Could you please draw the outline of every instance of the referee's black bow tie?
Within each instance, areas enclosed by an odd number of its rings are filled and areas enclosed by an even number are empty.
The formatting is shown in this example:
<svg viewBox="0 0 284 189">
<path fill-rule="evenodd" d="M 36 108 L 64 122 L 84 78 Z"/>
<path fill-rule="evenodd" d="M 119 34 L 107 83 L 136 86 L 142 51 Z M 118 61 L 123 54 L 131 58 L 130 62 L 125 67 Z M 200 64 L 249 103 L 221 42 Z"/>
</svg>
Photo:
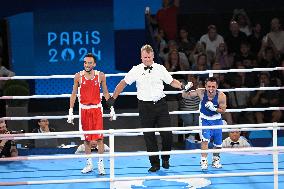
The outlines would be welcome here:
<svg viewBox="0 0 284 189">
<path fill-rule="evenodd" d="M 152 70 L 154 68 L 151 66 L 148 66 L 144 67 L 144 70 L 148 70 L 146 69 Z"/>
<path fill-rule="evenodd" d="M 230 144 L 232 145 L 230 146 L 239 145 L 239 142 L 231 142 Z"/>
</svg>

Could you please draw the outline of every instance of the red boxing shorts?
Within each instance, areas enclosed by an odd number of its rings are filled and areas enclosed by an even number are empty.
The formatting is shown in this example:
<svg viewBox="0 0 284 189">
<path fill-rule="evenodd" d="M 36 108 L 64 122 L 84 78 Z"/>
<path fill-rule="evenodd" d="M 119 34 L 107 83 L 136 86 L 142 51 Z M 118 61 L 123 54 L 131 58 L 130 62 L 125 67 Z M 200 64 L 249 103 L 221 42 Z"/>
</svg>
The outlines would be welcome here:
<svg viewBox="0 0 284 189">
<path fill-rule="evenodd" d="M 99 108 L 81 109 L 81 119 L 82 129 L 83 131 L 96 130 L 103 130 L 103 123 L 102 110 L 99 106 Z M 103 139 L 103 134 L 85 134 L 85 139 L 86 141 L 90 141 L 94 140 Z"/>
</svg>

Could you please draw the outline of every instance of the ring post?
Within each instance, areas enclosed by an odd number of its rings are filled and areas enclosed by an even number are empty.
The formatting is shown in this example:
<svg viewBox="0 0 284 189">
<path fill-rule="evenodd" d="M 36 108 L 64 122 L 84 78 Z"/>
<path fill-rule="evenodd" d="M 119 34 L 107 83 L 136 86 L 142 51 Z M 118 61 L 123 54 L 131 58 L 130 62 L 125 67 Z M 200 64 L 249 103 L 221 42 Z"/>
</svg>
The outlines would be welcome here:
<svg viewBox="0 0 284 189">
<path fill-rule="evenodd" d="M 279 162 L 278 157 L 278 150 L 276 149 L 273 152 L 273 156 L 274 178 L 274 189 L 278 189 L 278 164 Z M 278 128 L 278 126 L 277 122 L 273 122 L 273 148 L 276 148 L 277 148 L 278 144 L 277 142 L 278 138 L 277 132 Z"/>
<path fill-rule="evenodd" d="M 109 137 L 110 153 L 110 189 L 114 189 L 115 185 L 114 187 L 114 180 L 115 176 L 114 169 L 114 129 L 110 129 L 109 132 L 110 136 Z"/>
</svg>

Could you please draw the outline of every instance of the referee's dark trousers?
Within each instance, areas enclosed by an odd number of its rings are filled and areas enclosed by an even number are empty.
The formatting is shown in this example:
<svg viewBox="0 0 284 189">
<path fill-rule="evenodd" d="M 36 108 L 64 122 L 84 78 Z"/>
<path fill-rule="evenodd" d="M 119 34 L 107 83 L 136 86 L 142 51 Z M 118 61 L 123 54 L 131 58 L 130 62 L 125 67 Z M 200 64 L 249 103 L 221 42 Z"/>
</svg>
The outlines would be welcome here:
<svg viewBox="0 0 284 189">
<path fill-rule="evenodd" d="M 155 128 L 170 127 L 171 125 L 170 117 L 168 109 L 168 106 L 166 101 L 164 97 L 162 99 L 156 102 L 148 101 L 143 101 L 139 100 L 138 104 L 140 121 L 143 128 Z M 159 151 L 157 140 L 154 132 L 144 132 L 144 139 L 146 144 L 147 152 L 155 152 Z M 162 151 L 170 151 L 172 147 L 172 142 L 173 138 L 172 133 L 171 131 L 162 131 L 164 132 L 160 132 L 160 134 L 162 141 Z M 158 155 L 154 155 L 156 156 L 149 156 L 149 159 L 152 166 L 160 166 L 160 160 Z M 168 155 L 162 155 L 162 160 L 167 161 L 169 160 L 170 156 Z"/>
</svg>

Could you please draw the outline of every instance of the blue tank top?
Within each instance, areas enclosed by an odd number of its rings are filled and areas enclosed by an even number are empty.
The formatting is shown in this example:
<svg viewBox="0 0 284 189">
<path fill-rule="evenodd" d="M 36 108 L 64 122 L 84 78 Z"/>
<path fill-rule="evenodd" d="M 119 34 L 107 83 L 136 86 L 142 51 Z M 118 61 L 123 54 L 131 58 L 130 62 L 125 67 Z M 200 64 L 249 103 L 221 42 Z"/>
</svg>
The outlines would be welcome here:
<svg viewBox="0 0 284 189">
<path fill-rule="evenodd" d="M 209 117 L 219 114 L 221 114 L 215 111 L 212 111 L 205 107 L 205 105 L 207 102 L 208 101 L 209 101 L 207 93 L 207 91 L 205 91 L 204 94 L 203 98 L 200 103 L 200 113 L 201 113 L 206 116 L 210 116 Z M 212 100 L 212 102 L 217 109 L 219 107 L 218 100 L 219 93 L 217 89 L 216 94 Z"/>
</svg>

